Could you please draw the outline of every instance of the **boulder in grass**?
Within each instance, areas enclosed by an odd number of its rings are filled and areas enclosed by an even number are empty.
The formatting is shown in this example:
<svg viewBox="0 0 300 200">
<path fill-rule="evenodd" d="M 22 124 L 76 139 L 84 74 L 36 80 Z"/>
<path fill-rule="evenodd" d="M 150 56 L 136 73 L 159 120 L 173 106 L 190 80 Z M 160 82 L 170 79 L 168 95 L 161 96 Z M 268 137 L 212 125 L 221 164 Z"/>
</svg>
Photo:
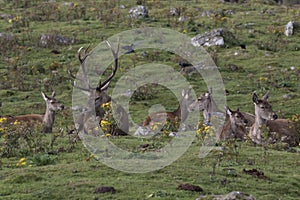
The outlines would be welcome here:
<svg viewBox="0 0 300 200">
<path fill-rule="evenodd" d="M 135 7 L 134 7 L 129 10 L 129 14 L 130 18 L 134 19 L 139 18 L 140 18 L 148 17 L 148 9 L 144 6 L 140 5 Z"/>
<path fill-rule="evenodd" d="M 226 42 L 226 45 L 238 45 L 239 43 L 236 39 L 232 33 L 227 30 L 223 28 L 218 28 L 216 29 L 211 30 L 213 31 L 206 32 L 202 34 L 199 34 L 192 38 L 191 41 L 192 45 L 195 46 L 209 46 L 207 47 L 214 46 L 224 46 Z"/>
<path fill-rule="evenodd" d="M 201 196 L 195 200 L 203 200 L 207 199 L 214 200 L 256 200 L 256 199 L 253 195 L 249 195 L 238 191 L 234 191 L 224 195 L 209 195 Z"/>
<path fill-rule="evenodd" d="M 40 38 L 40 44 L 41 46 L 46 48 L 47 47 L 52 47 L 56 45 L 69 45 L 74 43 L 74 40 L 68 37 L 60 35 L 54 34 L 42 34 Z"/>
</svg>

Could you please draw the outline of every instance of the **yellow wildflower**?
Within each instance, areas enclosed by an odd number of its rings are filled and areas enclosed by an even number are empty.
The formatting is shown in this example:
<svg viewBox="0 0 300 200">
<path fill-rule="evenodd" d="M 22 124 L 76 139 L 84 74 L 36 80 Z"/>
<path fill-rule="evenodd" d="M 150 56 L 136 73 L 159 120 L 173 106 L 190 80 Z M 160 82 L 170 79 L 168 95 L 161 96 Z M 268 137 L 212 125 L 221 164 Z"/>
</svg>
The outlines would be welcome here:
<svg viewBox="0 0 300 200">
<path fill-rule="evenodd" d="M 103 108 L 109 108 L 111 106 L 111 102 L 108 102 L 103 104 L 100 106 Z"/>
<path fill-rule="evenodd" d="M 154 131 L 158 129 L 158 125 L 156 124 L 155 124 L 150 128 Z"/>
<path fill-rule="evenodd" d="M 0 119 L 0 123 L 2 123 L 6 121 L 8 119 L 4 117 L 3 117 L 1 118 Z"/>
<path fill-rule="evenodd" d="M 268 77 L 260 77 L 259 80 L 262 81 L 268 81 Z"/>
<path fill-rule="evenodd" d="M 24 157 L 20 159 L 16 165 L 17 167 L 22 166 L 26 166 L 27 165 L 26 158 Z"/>
<path fill-rule="evenodd" d="M 112 134 L 108 133 L 104 135 L 107 137 L 110 137 L 111 135 Z"/>
<path fill-rule="evenodd" d="M 100 124 L 102 128 L 103 127 L 108 126 L 111 124 L 109 121 L 105 120 L 101 120 Z"/>
<path fill-rule="evenodd" d="M 291 120 L 295 122 L 298 122 L 299 121 L 299 117 L 297 115 L 293 115 Z"/>
<path fill-rule="evenodd" d="M 170 132 L 166 130 L 163 130 L 163 135 L 168 136 L 169 136 Z"/>
<path fill-rule="evenodd" d="M 20 123 L 17 119 L 13 124 L 15 125 L 19 125 Z"/>
<path fill-rule="evenodd" d="M 93 7 L 88 10 L 92 12 L 96 11 L 96 8 Z"/>
<path fill-rule="evenodd" d="M 221 21 L 223 21 L 227 20 L 227 17 L 223 17 L 222 16 Z"/>
</svg>

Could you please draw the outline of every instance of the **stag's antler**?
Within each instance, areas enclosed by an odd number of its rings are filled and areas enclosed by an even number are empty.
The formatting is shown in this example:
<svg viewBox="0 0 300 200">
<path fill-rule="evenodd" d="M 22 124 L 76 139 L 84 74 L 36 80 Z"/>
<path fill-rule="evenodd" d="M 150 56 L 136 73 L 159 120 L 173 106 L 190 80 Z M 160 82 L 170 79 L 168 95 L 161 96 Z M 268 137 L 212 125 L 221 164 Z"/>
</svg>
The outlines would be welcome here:
<svg viewBox="0 0 300 200">
<path fill-rule="evenodd" d="M 112 72 L 108 78 L 102 82 L 100 80 L 100 82 L 97 88 L 96 89 L 96 90 L 101 91 L 106 90 L 109 85 L 112 78 L 114 77 L 117 70 L 119 66 L 118 53 L 119 53 L 120 45 L 119 38 L 118 40 L 117 48 L 115 51 L 114 49 L 110 43 L 109 41 L 106 41 L 107 44 L 111 50 L 112 53 L 114 58 L 114 66 L 112 66 Z"/>
<path fill-rule="evenodd" d="M 77 53 L 78 60 L 79 60 L 83 75 L 83 77 L 81 78 L 77 77 L 70 72 L 70 70 L 68 70 L 69 75 L 74 79 L 77 80 L 81 81 L 88 87 L 86 88 L 76 85 L 76 83 L 74 83 L 74 87 L 84 91 L 90 92 L 94 90 L 96 90 L 100 92 L 107 89 L 113 77 L 114 77 L 119 66 L 119 63 L 118 56 L 120 44 L 119 40 L 118 38 L 118 43 L 117 48 L 115 51 L 109 41 L 106 41 L 107 44 L 109 48 L 110 48 L 114 58 L 114 64 L 112 67 L 112 73 L 102 82 L 100 81 L 97 87 L 92 87 L 86 73 L 87 71 L 85 65 L 85 61 L 87 58 L 87 57 L 91 55 L 91 52 L 88 52 L 90 45 L 83 51 L 83 53 L 82 54 L 83 47 L 80 47 Z"/>
</svg>

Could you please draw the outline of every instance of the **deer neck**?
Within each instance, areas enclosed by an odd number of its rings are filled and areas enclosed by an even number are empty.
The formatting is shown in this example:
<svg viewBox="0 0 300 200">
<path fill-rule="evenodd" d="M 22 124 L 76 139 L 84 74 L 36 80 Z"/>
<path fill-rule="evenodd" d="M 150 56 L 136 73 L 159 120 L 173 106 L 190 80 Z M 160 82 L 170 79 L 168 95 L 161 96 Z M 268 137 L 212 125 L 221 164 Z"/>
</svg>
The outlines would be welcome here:
<svg viewBox="0 0 300 200">
<path fill-rule="evenodd" d="M 267 120 L 262 118 L 260 115 L 259 111 L 256 107 L 255 110 L 255 123 L 257 126 L 258 127 L 264 125 L 266 125 Z"/>
<path fill-rule="evenodd" d="M 212 113 L 216 112 L 220 112 L 220 111 L 217 106 L 213 99 L 211 98 L 210 98 L 206 108 L 205 108 L 203 112 L 204 118 L 204 120 L 206 124 L 210 124 Z"/>
<path fill-rule="evenodd" d="M 43 127 L 44 132 L 49 133 L 53 132 L 52 131 L 52 128 L 54 123 L 55 117 L 55 111 L 50 110 L 48 107 L 48 105 L 46 111 L 46 112 L 43 119 L 44 129 Z"/>
<path fill-rule="evenodd" d="M 184 122 L 186 119 L 188 115 L 188 109 L 186 104 L 183 99 L 180 103 L 180 104 L 176 110 L 174 112 L 175 116 L 176 116 L 181 120 L 179 121 Z"/>
<path fill-rule="evenodd" d="M 267 120 L 263 119 L 260 115 L 259 111 L 255 106 L 255 122 L 252 127 L 250 133 L 251 131 L 251 133 L 250 137 L 257 143 L 261 143 L 261 139 L 262 139 L 260 127 L 264 125 L 266 125 Z"/>
<path fill-rule="evenodd" d="M 231 132 L 235 134 L 238 128 L 237 124 L 233 122 L 232 121 L 231 119 L 230 122 L 230 128 Z"/>
</svg>

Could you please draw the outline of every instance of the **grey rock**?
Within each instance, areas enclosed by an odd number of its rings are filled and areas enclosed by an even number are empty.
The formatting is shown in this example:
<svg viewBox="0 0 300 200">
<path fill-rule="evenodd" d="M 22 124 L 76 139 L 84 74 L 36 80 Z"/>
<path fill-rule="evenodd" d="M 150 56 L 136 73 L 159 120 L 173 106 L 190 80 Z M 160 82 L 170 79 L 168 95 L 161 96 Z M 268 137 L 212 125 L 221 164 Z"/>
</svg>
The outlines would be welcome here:
<svg viewBox="0 0 300 200">
<path fill-rule="evenodd" d="M 175 16 L 179 16 L 180 14 L 179 10 L 176 8 L 170 8 L 170 12 L 169 10 L 170 15 Z"/>
<path fill-rule="evenodd" d="M 238 45 L 241 43 L 237 41 L 237 40 L 233 34 L 224 28 L 218 28 L 216 29 L 211 30 L 213 31 L 202 33 L 204 34 L 199 34 L 192 38 L 191 41 L 192 45 L 197 46 L 224 46 L 226 41 L 226 45 Z"/>
<path fill-rule="evenodd" d="M 129 10 L 129 14 L 130 18 L 134 19 L 139 18 L 140 18 L 148 17 L 148 9 L 144 6 L 140 5 L 135 7 L 134 7 Z"/>
<path fill-rule="evenodd" d="M 284 32 L 286 36 L 292 36 L 294 31 L 294 22 L 293 21 L 289 21 L 286 25 L 285 27 L 285 31 Z"/>
<path fill-rule="evenodd" d="M 147 136 L 154 135 L 155 133 L 148 129 L 144 127 L 140 126 L 136 129 L 136 130 L 134 134 L 134 136 Z"/>
<path fill-rule="evenodd" d="M 256 199 L 253 195 L 249 195 L 238 191 L 234 191 L 227 194 L 223 195 L 213 195 L 205 196 L 201 196 L 195 200 L 202 200 L 206 199 L 215 200 L 256 200 Z"/>
<path fill-rule="evenodd" d="M 179 22 L 184 22 L 188 20 L 188 17 L 184 16 L 180 16 L 178 19 Z"/>
<path fill-rule="evenodd" d="M 40 38 L 40 45 L 43 47 L 51 47 L 55 45 L 69 45 L 74 43 L 74 40 L 70 38 L 61 35 L 51 34 L 42 34 Z"/>
<path fill-rule="evenodd" d="M 224 39 L 223 37 L 224 33 L 224 29 L 222 28 L 217 28 L 219 29 L 215 29 L 210 32 L 206 32 L 203 34 L 199 34 L 194 37 L 191 39 L 192 45 L 197 46 L 223 46 L 224 44 Z"/>
</svg>

